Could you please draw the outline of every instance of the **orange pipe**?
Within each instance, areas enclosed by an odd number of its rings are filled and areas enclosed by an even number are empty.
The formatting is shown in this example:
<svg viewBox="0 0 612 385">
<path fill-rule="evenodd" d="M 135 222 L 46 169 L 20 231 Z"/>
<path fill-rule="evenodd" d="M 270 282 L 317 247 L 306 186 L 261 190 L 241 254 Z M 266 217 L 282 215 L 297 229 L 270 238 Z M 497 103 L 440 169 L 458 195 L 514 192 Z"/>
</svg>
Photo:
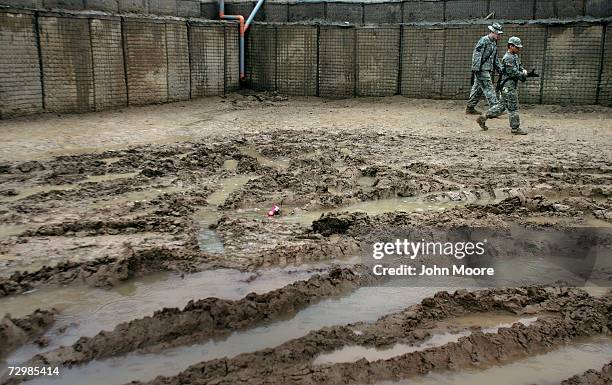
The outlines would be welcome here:
<svg viewBox="0 0 612 385">
<path fill-rule="evenodd" d="M 225 15 L 224 10 L 220 8 L 219 15 L 220 19 L 231 20 L 238 20 L 239 24 L 240 42 L 240 80 L 245 80 L 246 77 L 244 67 L 244 41 L 246 29 L 244 16 L 240 15 Z"/>
</svg>

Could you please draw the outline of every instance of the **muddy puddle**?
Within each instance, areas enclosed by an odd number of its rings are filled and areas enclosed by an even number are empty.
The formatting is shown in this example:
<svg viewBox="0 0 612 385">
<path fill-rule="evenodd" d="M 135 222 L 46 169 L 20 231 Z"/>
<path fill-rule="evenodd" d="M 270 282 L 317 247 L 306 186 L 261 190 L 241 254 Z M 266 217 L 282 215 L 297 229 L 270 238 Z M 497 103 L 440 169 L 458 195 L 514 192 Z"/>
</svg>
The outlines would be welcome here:
<svg viewBox="0 0 612 385">
<path fill-rule="evenodd" d="M 220 188 L 208 196 L 206 200 L 209 205 L 213 206 L 217 206 L 223 204 L 230 194 L 238 190 L 246 184 L 250 180 L 256 177 L 252 175 L 238 175 L 231 177 L 219 181 Z"/>
<path fill-rule="evenodd" d="M 365 201 L 332 209 L 325 209 L 309 211 L 300 211 L 297 213 L 281 216 L 280 220 L 286 221 L 292 223 L 298 223 L 307 227 L 311 226 L 313 221 L 319 218 L 326 213 L 352 212 L 363 212 L 369 215 L 373 215 L 391 212 L 417 212 L 442 211 L 467 204 L 468 202 L 463 200 L 459 201 L 454 201 L 434 202 L 424 201 L 422 197 L 400 197 L 393 198 Z"/>
<path fill-rule="evenodd" d="M 198 223 L 200 229 L 198 233 L 198 243 L 201 251 L 216 253 L 223 253 L 224 249 L 223 242 L 215 229 L 209 227 L 216 223 L 222 214 L 217 207 L 225 202 L 229 195 L 243 187 L 246 183 L 256 177 L 247 175 L 239 175 L 224 179 L 219 182 L 220 188 L 207 197 L 207 202 L 209 206 L 199 209 L 193 216 L 194 221 Z"/>
<path fill-rule="evenodd" d="M 464 385 L 485 384 L 508 385 L 558 385 L 561 381 L 590 369 L 600 370 L 602 366 L 612 360 L 612 338 L 601 336 L 576 342 L 550 352 L 536 355 L 501 366 L 495 366 L 482 370 L 465 369 L 460 372 L 433 373 L 420 377 L 415 377 L 405 381 L 376 383 L 379 385 Z"/>
<path fill-rule="evenodd" d="M 468 320 L 460 318 L 451 320 L 453 328 L 460 324 L 464 325 L 465 329 L 461 329 L 450 332 L 442 332 L 434 333 L 420 344 L 412 345 L 399 343 L 388 348 L 380 349 L 375 347 L 357 346 L 346 346 L 330 353 L 318 355 L 313 362 L 314 365 L 319 365 L 340 363 L 347 362 L 355 362 L 364 358 L 369 361 L 383 360 L 393 357 L 417 351 L 421 351 L 433 347 L 438 347 L 446 344 L 450 342 L 456 342 L 462 337 L 468 336 L 473 332 L 466 327 L 477 327 L 484 333 L 496 333 L 500 327 L 509 327 L 514 323 L 519 323 L 528 326 L 537 320 L 537 317 L 521 318 L 509 315 L 482 314 L 478 316 L 470 316 Z"/>
<path fill-rule="evenodd" d="M 159 273 L 132 280 L 108 290 L 97 289 L 85 286 L 73 285 L 61 288 L 38 290 L 25 294 L 0 298 L 0 308 L 3 314 L 8 313 L 15 317 L 26 315 L 39 308 L 44 309 L 56 308 L 59 312 L 53 327 L 46 335 L 52 343 L 43 350 L 31 344 L 27 345 L 16 351 L 8 358 L 8 362 L 22 362 L 40 352 L 47 351 L 62 345 L 70 345 L 82 336 L 92 336 L 103 330 L 110 330 L 119 323 L 153 314 L 157 310 L 167 307 L 176 307 L 183 308 L 189 300 L 210 297 L 238 300 L 251 292 L 263 293 L 282 287 L 295 281 L 307 279 L 312 275 L 326 269 L 326 265 L 310 265 L 288 269 L 273 269 L 261 270 L 257 273 L 246 273 L 230 269 L 210 270 L 187 275 L 183 278 L 173 273 Z"/>
<path fill-rule="evenodd" d="M 372 322 L 383 315 L 398 311 L 408 306 L 418 303 L 424 298 L 438 292 L 441 288 L 400 288 L 384 287 L 363 287 L 346 296 L 327 299 L 314 304 L 292 315 L 288 315 L 286 319 L 243 331 L 235 332 L 223 338 L 216 338 L 203 344 L 167 349 L 157 354 L 145 354 L 133 353 L 125 356 L 92 362 L 86 365 L 64 370 L 62 377 L 51 379 L 38 379 L 28 383 L 35 384 L 45 384 L 80 385 L 84 383 L 91 385 L 123 384 L 135 379 L 149 380 L 159 375 L 174 375 L 190 365 L 206 360 L 223 357 L 232 357 L 241 353 L 254 351 L 279 345 L 286 341 L 306 335 L 310 331 L 328 326 L 345 324 L 359 321 Z"/>
<path fill-rule="evenodd" d="M 205 227 L 207 222 L 201 222 L 199 226 L 202 226 L 199 231 L 197 237 L 199 249 L 206 252 L 218 254 L 224 253 L 225 249 L 223 241 L 216 230 Z"/>
<path fill-rule="evenodd" d="M 236 170 L 238 165 L 238 161 L 234 159 L 228 159 L 224 161 L 222 168 L 225 170 L 232 171 Z"/>
<path fill-rule="evenodd" d="M 271 218 L 275 220 L 299 224 L 305 227 L 310 227 L 313 221 L 328 213 L 352 212 L 361 212 L 371 215 L 393 212 L 417 212 L 442 211 L 467 204 L 472 202 L 467 200 L 449 201 L 438 202 L 425 200 L 425 196 L 419 197 L 402 197 L 383 199 L 364 201 L 334 208 L 319 209 L 310 211 L 304 211 L 297 207 L 289 206 L 281 206 L 282 213 L 280 216 Z M 266 211 L 260 208 L 240 208 L 231 213 L 237 217 L 262 220 L 266 218 Z M 485 203 L 490 201 L 482 199 L 478 202 Z M 371 177 L 361 177 L 369 179 Z"/>
</svg>

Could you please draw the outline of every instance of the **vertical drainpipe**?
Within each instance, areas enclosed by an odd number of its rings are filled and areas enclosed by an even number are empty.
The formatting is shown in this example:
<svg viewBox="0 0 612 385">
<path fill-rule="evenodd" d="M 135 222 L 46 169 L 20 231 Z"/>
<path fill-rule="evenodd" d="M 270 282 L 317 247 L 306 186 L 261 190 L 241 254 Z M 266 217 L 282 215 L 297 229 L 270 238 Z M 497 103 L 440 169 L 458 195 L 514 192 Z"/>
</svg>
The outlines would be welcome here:
<svg viewBox="0 0 612 385">
<path fill-rule="evenodd" d="M 241 82 L 245 80 L 245 33 L 264 1 L 265 0 L 259 0 L 250 15 L 246 21 L 242 15 L 225 15 L 225 7 L 224 0 L 219 0 L 219 15 L 220 19 L 231 20 L 238 20 L 240 26 L 239 29 L 240 36 L 239 45 L 239 57 L 240 62 L 239 64 L 240 78 Z"/>
</svg>

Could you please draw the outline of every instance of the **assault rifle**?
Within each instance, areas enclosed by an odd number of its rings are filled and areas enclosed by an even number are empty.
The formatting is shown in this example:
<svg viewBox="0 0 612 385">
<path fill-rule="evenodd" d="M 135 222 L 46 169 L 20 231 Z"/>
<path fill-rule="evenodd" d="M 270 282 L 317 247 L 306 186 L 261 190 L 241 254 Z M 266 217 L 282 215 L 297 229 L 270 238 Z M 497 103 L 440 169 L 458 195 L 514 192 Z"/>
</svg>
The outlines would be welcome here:
<svg viewBox="0 0 612 385">
<path fill-rule="evenodd" d="M 535 69 L 532 69 L 526 76 L 527 78 L 534 77 L 539 77 L 540 75 L 536 73 L 535 74 Z"/>
<path fill-rule="evenodd" d="M 496 89 L 499 93 L 504 86 L 507 81 L 512 80 L 515 82 L 515 86 L 517 85 L 517 81 L 516 79 L 506 78 L 506 79 L 502 81 L 503 76 L 503 72 L 502 71 L 502 75 L 498 80 Z M 535 69 L 531 69 L 526 76 L 528 78 L 537 77 L 541 76 L 535 72 Z"/>
</svg>

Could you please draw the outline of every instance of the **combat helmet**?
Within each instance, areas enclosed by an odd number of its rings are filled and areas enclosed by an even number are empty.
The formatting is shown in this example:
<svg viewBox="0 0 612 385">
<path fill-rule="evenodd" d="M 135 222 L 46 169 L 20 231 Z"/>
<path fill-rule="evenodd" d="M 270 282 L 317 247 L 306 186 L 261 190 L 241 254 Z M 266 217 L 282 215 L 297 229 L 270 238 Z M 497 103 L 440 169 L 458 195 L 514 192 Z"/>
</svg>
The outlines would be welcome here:
<svg viewBox="0 0 612 385">
<path fill-rule="evenodd" d="M 501 25 L 498 23 L 493 23 L 492 25 L 488 26 L 488 29 L 492 32 L 496 33 L 497 34 L 503 34 L 503 30 Z"/>
<path fill-rule="evenodd" d="M 511 44 L 519 48 L 523 48 L 522 43 L 520 38 L 515 36 L 509 37 L 508 44 Z"/>
</svg>

